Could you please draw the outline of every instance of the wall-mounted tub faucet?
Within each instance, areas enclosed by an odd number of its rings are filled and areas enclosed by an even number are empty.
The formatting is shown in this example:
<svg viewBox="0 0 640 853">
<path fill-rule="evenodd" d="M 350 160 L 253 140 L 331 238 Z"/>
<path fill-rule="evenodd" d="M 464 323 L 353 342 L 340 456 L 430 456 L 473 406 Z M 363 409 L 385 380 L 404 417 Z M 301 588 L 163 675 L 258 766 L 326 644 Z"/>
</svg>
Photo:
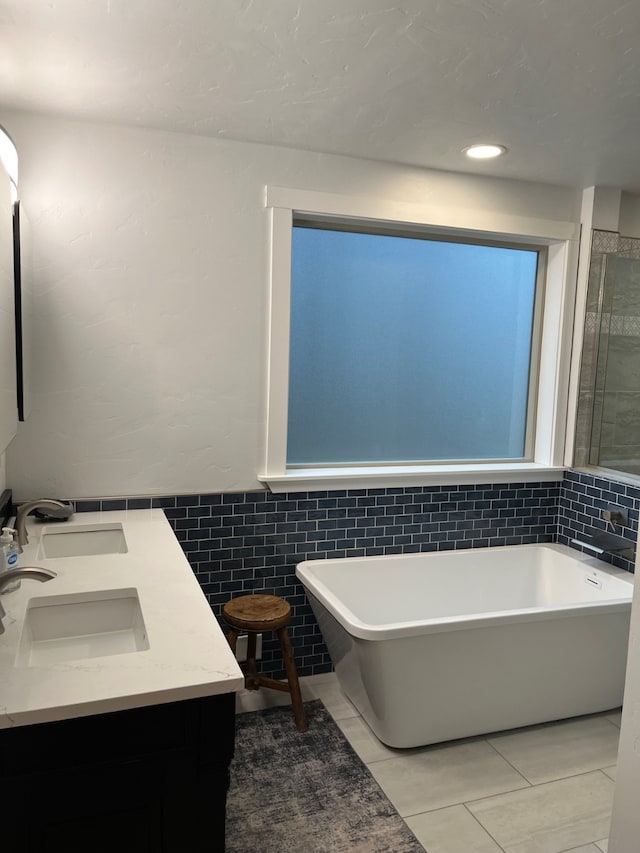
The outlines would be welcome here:
<svg viewBox="0 0 640 853">
<path fill-rule="evenodd" d="M 591 535 L 590 540 L 592 545 L 606 553 L 616 554 L 630 560 L 635 559 L 635 543 L 631 540 L 612 534 L 605 530 L 594 530 Z"/>
<path fill-rule="evenodd" d="M 21 552 L 28 541 L 28 535 L 26 531 L 26 524 L 27 516 L 32 512 L 38 509 L 53 510 L 68 510 L 68 505 L 56 500 L 48 499 L 40 499 L 26 502 L 18 507 L 15 525 L 17 542 Z"/>
<path fill-rule="evenodd" d="M 27 579 L 31 579 L 43 582 L 48 581 L 56 577 L 56 572 L 48 569 L 37 567 L 26 567 L 15 569 L 0 574 L 0 594 L 6 586 L 18 580 Z M 5 631 L 2 620 L 6 613 L 0 601 L 0 635 Z"/>
<path fill-rule="evenodd" d="M 609 523 L 614 530 L 616 525 L 627 525 L 628 517 L 626 511 L 618 507 L 610 506 L 602 511 L 602 518 Z"/>
</svg>

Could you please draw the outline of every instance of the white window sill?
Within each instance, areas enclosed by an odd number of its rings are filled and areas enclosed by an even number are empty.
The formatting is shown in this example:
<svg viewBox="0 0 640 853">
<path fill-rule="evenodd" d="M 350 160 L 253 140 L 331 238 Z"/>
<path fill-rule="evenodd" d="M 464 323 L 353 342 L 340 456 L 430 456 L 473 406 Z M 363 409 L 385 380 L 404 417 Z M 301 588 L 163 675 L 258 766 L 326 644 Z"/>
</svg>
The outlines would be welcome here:
<svg viewBox="0 0 640 853">
<path fill-rule="evenodd" d="M 351 467 L 339 468 L 292 469 L 283 474 L 258 474 L 258 480 L 267 485 L 273 493 L 304 491 L 325 491 L 351 489 L 446 485 L 465 485 L 519 482 L 552 482 L 562 480 L 566 468 L 535 463 L 478 463 L 459 465 L 450 464 L 422 466 Z"/>
</svg>

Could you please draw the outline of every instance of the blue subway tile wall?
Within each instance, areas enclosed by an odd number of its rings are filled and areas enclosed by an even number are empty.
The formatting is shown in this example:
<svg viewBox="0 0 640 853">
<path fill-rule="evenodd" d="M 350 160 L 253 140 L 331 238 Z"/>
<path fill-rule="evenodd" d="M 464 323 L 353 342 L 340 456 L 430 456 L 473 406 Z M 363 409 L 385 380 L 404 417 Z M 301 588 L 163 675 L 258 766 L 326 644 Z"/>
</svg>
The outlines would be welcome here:
<svg viewBox="0 0 640 853">
<path fill-rule="evenodd" d="M 283 595 L 292 604 L 292 645 L 301 676 L 327 671 L 331 668 L 329 656 L 303 590 L 295 576 L 295 565 L 302 560 L 450 550 L 555 541 L 561 483 L 529 483 L 322 491 L 276 495 L 264 491 L 118 500 L 77 501 L 77 512 L 124 508 L 123 500 L 129 509 L 152 507 L 163 508 L 216 615 L 232 595 L 263 592 Z M 262 669 L 275 677 L 285 676 L 276 639 L 264 636 Z"/>
<path fill-rule="evenodd" d="M 558 513 L 558 526 L 557 541 L 591 554 L 588 549 L 572 544 L 572 540 L 586 541 L 595 530 L 607 530 L 634 542 L 637 540 L 640 505 L 640 487 L 577 470 L 572 470 L 565 473 L 561 489 Z M 628 524 L 624 526 L 617 525 L 613 528 L 602 518 L 602 511 L 611 506 L 617 506 L 627 511 Z M 618 555 L 602 554 L 599 558 L 624 570 L 634 572 L 633 562 Z"/>
</svg>

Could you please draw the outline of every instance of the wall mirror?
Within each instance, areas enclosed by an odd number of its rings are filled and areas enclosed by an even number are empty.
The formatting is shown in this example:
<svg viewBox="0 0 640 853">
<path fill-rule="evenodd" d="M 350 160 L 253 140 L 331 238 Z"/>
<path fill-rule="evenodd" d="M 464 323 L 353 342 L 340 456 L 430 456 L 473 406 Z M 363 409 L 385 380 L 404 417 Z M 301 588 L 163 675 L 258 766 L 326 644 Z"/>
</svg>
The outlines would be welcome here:
<svg viewBox="0 0 640 853">
<path fill-rule="evenodd" d="M 32 270 L 31 255 L 31 234 L 29 221 L 21 201 L 15 201 L 13 215 L 14 284 L 15 294 L 16 367 L 18 420 L 25 421 L 31 409 L 32 340 L 33 308 Z"/>
</svg>

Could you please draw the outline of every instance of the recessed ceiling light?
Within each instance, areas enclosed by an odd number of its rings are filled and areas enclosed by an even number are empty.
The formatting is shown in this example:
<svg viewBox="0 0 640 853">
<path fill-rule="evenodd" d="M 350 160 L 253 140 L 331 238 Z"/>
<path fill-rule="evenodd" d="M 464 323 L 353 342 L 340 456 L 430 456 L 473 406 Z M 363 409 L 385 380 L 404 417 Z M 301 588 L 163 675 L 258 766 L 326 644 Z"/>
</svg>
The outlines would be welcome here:
<svg viewBox="0 0 640 853">
<path fill-rule="evenodd" d="M 491 159 L 505 154 L 507 150 L 505 146 L 493 144 L 475 144 L 463 149 L 464 153 L 469 157 L 475 159 Z"/>
</svg>

